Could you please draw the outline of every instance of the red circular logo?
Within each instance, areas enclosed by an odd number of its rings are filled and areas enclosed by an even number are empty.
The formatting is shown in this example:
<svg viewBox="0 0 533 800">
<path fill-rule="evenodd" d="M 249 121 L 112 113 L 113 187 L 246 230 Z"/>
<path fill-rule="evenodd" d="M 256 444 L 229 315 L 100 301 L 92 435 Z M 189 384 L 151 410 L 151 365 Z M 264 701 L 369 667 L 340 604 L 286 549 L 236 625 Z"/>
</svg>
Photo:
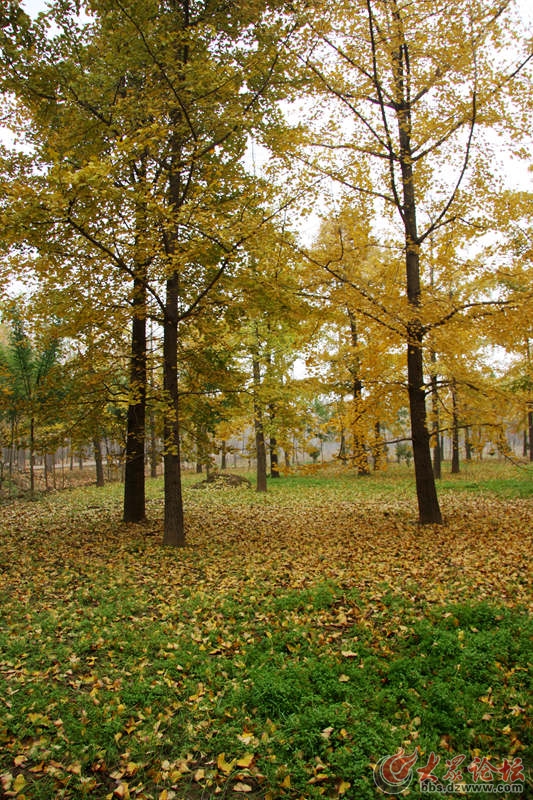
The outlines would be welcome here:
<svg viewBox="0 0 533 800">
<path fill-rule="evenodd" d="M 391 756 L 386 756 L 379 761 L 374 770 L 374 780 L 376 784 L 384 793 L 391 794 L 399 794 L 409 785 L 413 777 L 412 768 L 418 759 L 418 753 L 416 749 L 410 754 L 406 754 L 403 748 L 400 748 L 397 753 Z"/>
</svg>

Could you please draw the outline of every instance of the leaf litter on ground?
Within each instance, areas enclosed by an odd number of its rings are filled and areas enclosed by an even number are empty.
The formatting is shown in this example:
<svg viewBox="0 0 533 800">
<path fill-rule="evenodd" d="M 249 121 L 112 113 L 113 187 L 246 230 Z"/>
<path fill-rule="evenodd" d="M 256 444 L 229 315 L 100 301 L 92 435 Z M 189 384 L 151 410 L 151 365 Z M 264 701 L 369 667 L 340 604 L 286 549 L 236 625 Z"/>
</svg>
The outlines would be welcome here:
<svg viewBox="0 0 533 800">
<path fill-rule="evenodd" d="M 496 758 L 528 752 L 527 621 L 533 504 L 529 501 L 446 492 L 443 502 L 446 526 L 418 526 L 410 494 L 367 489 L 347 495 L 319 482 L 302 487 L 296 482 L 263 496 L 240 490 L 234 494 L 186 491 L 187 547 L 176 552 L 160 546 L 160 491 L 153 489 L 149 505 L 152 522 L 145 525 L 122 525 L 118 490 L 79 489 L 35 502 L 13 504 L 0 509 L 3 534 L 0 550 L 2 617 L 0 769 L 4 795 L 20 798 L 194 798 L 251 796 L 264 798 L 375 797 L 371 765 L 401 747 L 484 754 Z"/>
</svg>

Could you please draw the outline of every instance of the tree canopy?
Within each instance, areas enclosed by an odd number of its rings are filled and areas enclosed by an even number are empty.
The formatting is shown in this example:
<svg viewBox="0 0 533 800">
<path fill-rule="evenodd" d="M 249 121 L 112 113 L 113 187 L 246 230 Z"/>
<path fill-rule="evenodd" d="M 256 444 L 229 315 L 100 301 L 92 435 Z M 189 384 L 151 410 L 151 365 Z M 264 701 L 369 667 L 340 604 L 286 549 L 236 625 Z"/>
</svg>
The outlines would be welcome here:
<svg viewBox="0 0 533 800">
<path fill-rule="evenodd" d="M 164 542 L 183 546 L 185 535 L 180 477 L 183 447 L 207 451 L 221 423 L 231 428 L 233 418 L 253 427 L 265 489 L 267 445 L 275 475 L 279 446 L 288 453 L 290 437 L 317 399 L 329 408 L 327 425 L 339 438 L 339 456 L 363 474 L 382 459 L 385 434 L 411 440 L 421 523 L 442 522 L 435 482 L 438 436 L 449 429 L 457 446 L 462 429 L 468 451 L 472 426 L 523 429 L 531 447 L 531 269 L 530 192 L 506 184 L 499 150 L 527 167 L 531 160 L 531 37 L 516 1 L 369 0 L 299 3 L 256 1 L 243 5 L 187 0 L 55 0 L 33 20 L 17 0 L 10 0 L 0 15 L 0 81 L 5 121 L 16 141 L 1 149 L 1 241 L 5 282 L 22 279 L 38 297 L 43 318 L 54 319 L 67 347 L 61 359 L 78 377 L 68 385 L 95 389 L 91 437 L 97 436 L 106 405 L 119 385 L 124 412 L 125 521 L 144 520 L 144 466 L 148 415 L 161 436 L 165 479 Z M 301 236 L 303 221 L 312 209 L 321 217 L 312 244 Z M 504 376 L 490 366 L 495 346 L 503 349 L 512 363 Z M 295 381 L 290 370 L 298 358 L 308 360 L 306 381 Z M 409 407 L 410 430 L 395 434 L 404 408 Z M 156 326 L 162 347 L 150 347 L 147 325 Z M 514 398 L 512 421 L 505 416 L 505 396 Z"/>
</svg>

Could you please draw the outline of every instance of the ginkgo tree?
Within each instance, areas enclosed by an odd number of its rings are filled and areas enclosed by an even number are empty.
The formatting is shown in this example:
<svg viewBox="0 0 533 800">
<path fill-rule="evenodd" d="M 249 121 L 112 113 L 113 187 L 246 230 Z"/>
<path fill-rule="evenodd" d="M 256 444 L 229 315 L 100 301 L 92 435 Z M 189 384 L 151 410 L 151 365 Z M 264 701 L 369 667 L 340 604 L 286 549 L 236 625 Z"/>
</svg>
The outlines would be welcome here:
<svg viewBox="0 0 533 800">
<path fill-rule="evenodd" d="M 380 430 L 384 423 L 391 423 L 402 403 L 403 368 L 398 362 L 398 352 L 404 337 L 403 308 L 400 291 L 398 259 L 393 257 L 386 241 L 379 241 L 372 228 L 371 210 L 366 202 L 347 203 L 324 220 L 312 251 L 305 253 L 308 295 L 321 309 L 322 335 L 322 354 L 317 363 L 318 374 L 326 367 L 325 383 L 336 394 L 336 417 L 341 439 L 339 456 L 346 461 L 348 438 L 351 446 L 350 461 L 361 475 L 369 472 L 369 452 L 373 453 L 375 463 L 380 461 L 383 448 Z"/>
<path fill-rule="evenodd" d="M 509 191 L 501 194 L 494 202 L 494 214 L 496 219 L 504 221 L 500 229 L 500 235 L 489 246 L 487 255 L 493 264 L 494 280 L 501 294 L 507 301 L 504 314 L 492 318 L 486 334 L 487 345 L 503 347 L 505 354 L 504 388 L 507 400 L 517 407 L 518 427 L 522 429 L 529 452 L 529 459 L 533 461 L 533 331 L 532 321 L 533 301 L 533 233 L 531 222 L 531 206 L 533 199 L 531 192 L 519 191 Z"/>
<path fill-rule="evenodd" d="M 304 344 L 309 344 L 316 322 L 316 315 L 302 293 L 302 260 L 295 247 L 293 238 L 283 225 L 265 224 L 260 233 L 245 245 L 242 256 L 228 288 L 232 298 L 227 317 L 234 329 L 234 338 L 238 358 L 249 376 L 243 387 L 243 394 L 249 397 L 251 407 L 257 469 L 257 491 L 267 491 L 268 459 L 271 477 L 279 477 L 279 446 L 287 440 L 284 422 L 286 411 L 295 400 L 298 390 L 297 384 L 291 380 L 292 368 Z"/>
<path fill-rule="evenodd" d="M 165 501 L 164 541 L 175 546 L 185 543 L 180 476 L 180 431 L 178 342 L 180 325 L 199 307 L 223 274 L 240 244 L 264 223 L 262 183 L 247 175 L 243 161 L 250 131 L 278 125 L 279 119 L 267 98 L 284 94 L 288 65 L 279 59 L 293 24 L 287 16 L 273 14 L 267 3 L 258 2 L 237 10 L 184 0 L 162 4 L 153 0 L 123 4 L 115 0 L 95 0 L 81 4 L 58 2 L 31 27 L 13 2 L 11 16 L 4 21 L 5 87 L 14 92 L 33 129 L 31 140 L 39 156 L 46 197 L 36 191 L 33 207 L 34 225 L 45 220 L 77 247 L 81 241 L 92 248 L 99 262 L 134 284 L 127 290 L 134 316 L 130 409 L 136 413 L 136 461 L 140 461 L 144 405 L 146 292 L 152 295 L 163 332 Z"/>
<path fill-rule="evenodd" d="M 400 0 L 363 0 L 349 3 L 340 1 L 333 4 L 317 3 L 320 13 L 308 22 L 307 50 L 300 49 L 301 58 L 315 81 L 315 93 L 324 99 L 323 108 L 314 112 L 315 123 L 324 118 L 324 125 L 303 153 L 296 153 L 313 173 L 325 175 L 344 187 L 350 197 L 366 196 L 374 199 L 376 212 L 382 215 L 403 251 L 406 324 L 407 380 L 420 523 L 440 523 L 442 519 L 432 469 L 426 407 L 426 377 L 424 359 L 428 308 L 431 321 L 431 298 L 427 294 L 428 277 L 424 259 L 431 235 L 458 237 L 463 227 L 474 221 L 492 172 L 486 155 L 490 150 L 490 138 L 485 140 L 482 131 L 498 127 L 499 132 L 518 137 L 524 109 L 521 82 L 527 83 L 532 56 L 515 1 L 461 0 L 439 4 L 426 0 L 405 3 Z"/>
</svg>

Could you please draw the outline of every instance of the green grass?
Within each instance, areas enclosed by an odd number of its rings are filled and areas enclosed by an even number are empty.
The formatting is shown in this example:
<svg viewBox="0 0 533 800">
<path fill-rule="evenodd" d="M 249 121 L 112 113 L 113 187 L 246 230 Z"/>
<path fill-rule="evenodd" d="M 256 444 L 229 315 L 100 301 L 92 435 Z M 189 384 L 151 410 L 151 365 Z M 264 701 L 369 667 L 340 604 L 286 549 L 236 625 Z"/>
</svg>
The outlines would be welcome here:
<svg viewBox="0 0 533 800">
<path fill-rule="evenodd" d="M 528 664 L 531 660 L 532 621 L 522 612 L 484 603 L 445 606 L 376 641 L 374 632 L 357 623 L 346 628 L 341 637 L 321 642 L 317 615 L 347 600 L 341 588 L 328 584 L 305 594 L 291 592 L 262 603 L 259 622 L 249 597 L 226 596 L 222 602 L 199 606 L 195 597 L 180 606 L 179 636 L 173 618 L 154 618 L 148 598 L 117 590 L 108 595 L 100 589 L 85 596 L 85 613 L 72 621 L 71 609 L 34 615 L 31 631 L 15 625 L 2 637 L 3 695 L 7 703 L 0 739 L 5 748 L 2 767 L 8 771 L 20 749 L 33 767 L 49 760 L 63 765 L 48 775 L 26 772 L 26 798 L 78 797 L 85 775 L 87 788 L 104 770 L 123 772 L 125 763 L 135 765 L 130 787 L 149 786 L 146 797 L 156 797 L 169 782 L 154 774 L 154 765 L 192 753 L 191 769 L 224 753 L 227 762 L 251 751 L 238 737 L 249 733 L 257 767 L 274 797 L 320 797 L 320 786 L 332 792 L 339 777 L 356 787 L 352 798 L 376 797 L 369 763 L 406 745 L 442 753 L 442 737 L 452 752 L 490 751 L 495 760 L 508 754 L 511 741 L 505 726 L 513 722 L 513 736 L 528 748 L 532 738 L 523 712 L 528 702 Z M 414 608 L 383 608 L 374 622 L 374 629 L 388 630 L 398 611 L 408 619 Z M 213 615 L 232 620 L 230 641 L 221 648 Z M 195 785 L 187 772 L 179 781 L 187 798 Z M 319 784 L 309 784 L 318 763 L 324 765 Z M 105 784 L 89 792 L 92 797 L 106 797 Z M 510 709 L 523 709 L 513 720 Z M 289 774 L 292 788 L 282 785 Z"/>
<path fill-rule="evenodd" d="M 420 530 L 413 521 L 412 475 L 403 467 L 380 476 L 297 475 L 271 482 L 267 497 L 250 490 L 191 490 L 198 476 L 185 476 L 185 492 L 189 545 L 178 553 L 160 547 L 161 481 L 148 483 L 150 526 L 120 525 L 121 487 L 70 491 L 3 509 L 0 554 L 2 612 L 0 638 L 0 786 L 19 800 L 78 800 L 85 797 L 193 800 L 236 797 L 371 800 L 381 795 L 373 782 L 373 764 L 403 747 L 409 754 L 418 746 L 421 765 L 432 751 L 442 759 L 436 771 L 442 778 L 446 758 L 488 756 L 493 764 L 520 756 L 525 764 L 533 749 L 529 718 L 533 623 L 525 604 L 526 559 L 520 563 L 532 510 L 528 500 L 491 500 L 488 524 L 478 498 L 483 479 L 502 487 L 514 480 L 505 467 L 453 479 L 442 498 L 450 520 L 447 528 Z M 408 797 L 422 797 L 414 780 Z M 458 486 L 467 499 L 455 505 Z M 515 533 L 511 515 L 522 515 Z M 250 788 L 246 793 L 232 791 L 241 784 Z M 523 795 L 532 790 L 529 773 Z"/>
</svg>

